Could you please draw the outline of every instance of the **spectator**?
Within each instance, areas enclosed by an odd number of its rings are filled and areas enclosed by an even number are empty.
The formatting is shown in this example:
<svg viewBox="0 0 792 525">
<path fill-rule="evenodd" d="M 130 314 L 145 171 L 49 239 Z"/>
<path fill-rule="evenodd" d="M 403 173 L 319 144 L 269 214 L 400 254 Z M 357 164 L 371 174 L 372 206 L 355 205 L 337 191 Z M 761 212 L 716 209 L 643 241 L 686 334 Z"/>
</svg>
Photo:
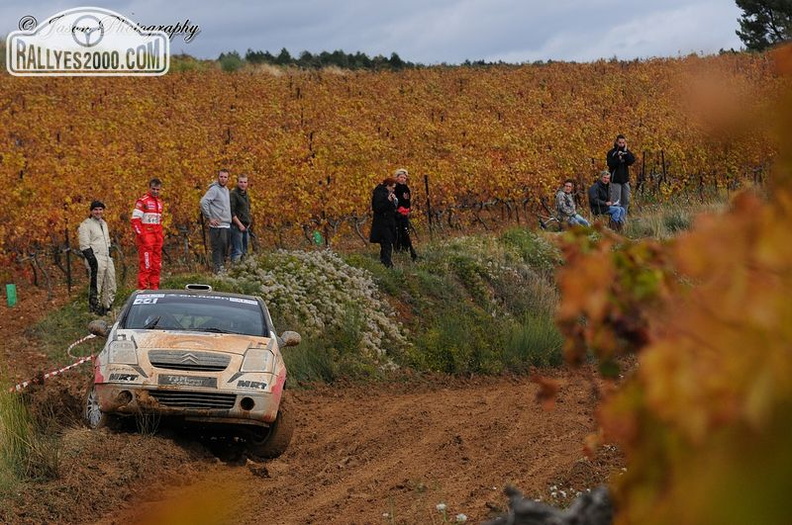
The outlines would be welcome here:
<svg viewBox="0 0 792 525">
<path fill-rule="evenodd" d="M 393 267 L 392 258 L 393 245 L 396 239 L 396 214 L 397 200 L 395 194 L 396 179 L 387 176 L 373 191 L 372 200 L 373 221 L 370 236 L 370 242 L 380 244 L 380 260 L 382 264 L 389 268 Z"/>
<path fill-rule="evenodd" d="M 249 236 L 249 230 L 252 220 L 251 221 L 250 205 L 248 191 L 248 176 L 243 174 L 238 176 L 236 188 L 230 192 L 230 203 L 232 222 L 230 230 L 231 239 L 230 237 L 231 252 L 230 256 L 232 264 L 237 263 L 246 255 L 248 246 Z"/>
<path fill-rule="evenodd" d="M 212 183 L 200 201 L 200 205 L 203 216 L 208 219 L 212 251 L 213 273 L 218 274 L 225 272 L 224 263 L 226 254 L 228 250 L 228 233 L 230 229 L 232 219 L 230 203 L 230 193 L 227 187 L 229 176 L 228 170 L 222 168 L 218 173 L 216 181 Z"/>
<path fill-rule="evenodd" d="M 629 206 L 631 195 L 629 167 L 636 161 L 633 153 L 628 150 L 627 143 L 624 135 L 618 134 L 613 148 L 607 153 L 606 158 L 608 168 L 611 174 L 611 179 L 610 188 L 611 194 L 609 199 L 615 205 L 623 207 L 626 213 Z"/>
<path fill-rule="evenodd" d="M 107 224 L 103 218 L 105 206 L 101 201 L 93 201 L 90 206 L 90 216 L 81 223 L 78 229 L 79 248 L 84 255 L 90 278 L 88 302 L 90 311 L 99 315 L 104 315 L 111 309 L 116 291 L 115 269 L 110 253 L 111 241 Z"/>
<path fill-rule="evenodd" d="M 581 225 L 586 227 L 590 226 L 589 222 L 579 214 L 577 213 L 574 197 L 575 182 L 571 179 L 566 179 L 562 187 L 558 191 L 556 195 L 556 208 L 558 215 L 559 221 L 571 225 Z"/>
<path fill-rule="evenodd" d="M 149 189 L 147 193 L 136 201 L 131 220 L 132 226 L 136 236 L 136 242 L 139 257 L 138 280 L 138 289 L 159 289 L 161 265 L 161 255 L 163 243 L 163 232 L 162 227 L 163 205 L 160 195 L 162 184 L 158 178 L 154 178 L 149 181 Z"/>
<path fill-rule="evenodd" d="M 394 192 L 397 199 L 396 220 L 396 233 L 395 250 L 398 252 L 409 251 L 412 260 L 415 261 L 418 257 L 411 240 L 410 231 L 411 196 L 410 189 L 407 184 L 408 174 L 406 169 L 401 168 L 394 172 L 394 177 L 397 181 Z"/>
<path fill-rule="evenodd" d="M 601 172 L 600 177 L 590 188 L 588 194 L 591 211 L 593 215 L 608 215 L 610 218 L 609 226 L 617 231 L 621 231 L 624 223 L 625 211 L 623 207 L 614 205 L 610 198 L 610 172 L 606 170 Z"/>
</svg>

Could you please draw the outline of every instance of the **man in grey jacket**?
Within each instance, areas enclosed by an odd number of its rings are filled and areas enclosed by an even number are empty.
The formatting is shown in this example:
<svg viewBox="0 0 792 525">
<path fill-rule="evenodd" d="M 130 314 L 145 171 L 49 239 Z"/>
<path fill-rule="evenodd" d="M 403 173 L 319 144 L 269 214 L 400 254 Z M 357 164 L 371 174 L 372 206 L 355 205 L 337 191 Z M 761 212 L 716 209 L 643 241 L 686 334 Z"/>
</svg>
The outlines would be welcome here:
<svg viewBox="0 0 792 525">
<path fill-rule="evenodd" d="M 229 173 L 227 169 L 221 169 L 218 173 L 217 180 L 211 184 L 209 188 L 200 201 L 201 212 L 209 224 L 210 238 L 212 249 L 213 270 L 216 275 L 225 271 L 223 263 L 227 252 L 229 231 L 232 220 L 229 191 L 227 187 L 229 179 Z"/>
</svg>

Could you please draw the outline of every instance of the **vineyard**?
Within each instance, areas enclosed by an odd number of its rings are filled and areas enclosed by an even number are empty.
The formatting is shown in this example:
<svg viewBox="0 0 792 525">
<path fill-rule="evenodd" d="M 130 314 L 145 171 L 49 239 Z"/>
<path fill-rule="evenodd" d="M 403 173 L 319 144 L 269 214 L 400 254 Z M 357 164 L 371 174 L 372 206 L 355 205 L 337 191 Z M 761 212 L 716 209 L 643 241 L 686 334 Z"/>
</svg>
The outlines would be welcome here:
<svg viewBox="0 0 792 525">
<path fill-rule="evenodd" d="M 396 73 L 261 71 L 182 73 L 149 80 L 22 79 L 2 77 L 2 173 L 6 181 L 0 233 L 8 257 L 60 244 L 87 213 L 87 202 L 102 197 L 120 244 L 130 247 L 129 210 L 151 176 L 163 178 L 170 234 L 196 234 L 197 202 L 219 166 L 252 176 L 255 218 L 261 242 L 274 246 L 297 243 L 317 229 L 332 243 L 366 228 L 371 187 L 398 165 L 411 170 L 419 225 L 451 228 L 497 220 L 524 221 L 562 179 L 571 176 L 586 184 L 603 165 L 603 155 L 617 132 L 625 133 L 639 159 L 635 166 L 637 205 L 669 199 L 678 193 L 733 189 L 768 176 L 760 190 L 738 192 L 722 213 L 704 213 L 673 239 L 631 239 L 606 230 L 573 229 L 554 236 L 564 255 L 556 280 L 561 299 L 555 314 L 568 362 L 583 365 L 579 375 L 533 376 L 534 385 L 516 378 L 459 378 L 465 385 L 434 387 L 423 397 L 386 385 L 299 392 L 306 432 L 284 461 L 249 470 L 213 463 L 211 474 L 226 487 L 244 487 L 244 496 L 221 499 L 243 503 L 234 523 L 261 522 L 261 501 L 284 522 L 369 523 L 418 523 L 447 502 L 479 519 L 493 510 L 498 485 L 516 480 L 533 496 L 568 485 L 578 476 L 586 487 L 611 471 L 596 454 L 623 452 L 625 468 L 609 480 L 619 525 L 790 524 L 787 501 L 792 485 L 792 323 L 792 149 L 792 45 L 775 53 L 622 63 L 554 64 L 515 67 L 418 69 Z M 77 453 L 63 453 L 78 499 L 70 498 L 56 485 L 35 484 L 10 512 L 25 512 L 32 522 L 92 519 L 115 501 L 150 501 L 160 487 L 130 473 L 151 464 L 151 450 L 188 475 L 206 470 L 206 460 L 179 446 L 141 446 L 132 463 L 119 450 L 116 434 L 101 435 L 111 445 L 96 446 L 96 435 L 69 443 Z M 13 341 L 16 363 L 31 367 L 43 354 L 22 331 Z M 46 508 L 50 520 L 37 519 L 28 501 L 68 501 L 68 511 Z M 555 413 L 538 412 L 532 398 L 555 406 Z M 112 451 L 112 463 L 106 459 L 95 468 L 96 451 Z M 133 484 L 147 485 L 145 494 L 126 491 Z M 214 492 L 197 487 L 195 503 Z M 591 456 L 579 460 L 583 438 Z M 325 283 L 333 293 L 349 289 Z M 487 313 L 487 329 L 498 326 Z M 5 316 L 9 325 L 25 317 Z M 123 514 L 112 522 L 133 522 Z M 180 508 L 164 498 L 163 507 Z"/>
<path fill-rule="evenodd" d="M 153 176 L 163 180 L 168 232 L 185 237 L 199 236 L 198 201 L 220 167 L 250 175 L 256 231 L 264 246 L 294 245 L 316 230 L 331 242 L 342 237 L 366 236 L 371 189 L 397 166 L 410 169 L 418 225 L 454 228 L 472 221 L 525 220 L 564 177 L 574 177 L 586 186 L 604 165 L 604 155 L 618 132 L 625 133 L 638 158 L 634 168 L 643 192 L 658 201 L 678 190 L 738 186 L 744 178 L 761 178 L 778 150 L 765 125 L 766 102 L 774 98 L 782 83 L 766 55 L 726 54 L 719 56 L 626 62 L 604 61 L 588 64 L 556 63 L 520 66 L 429 68 L 398 72 L 299 71 L 266 67 L 229 74 L 218 71 L 172 73 L 158 78 L 22 78 L 0 75 L 0 172 L 4 205 L 0 214 L 0 242 L 9 256 L 63 244 L 86 214 L 89 201 L 101 198 L 108 206 L 107 218 L 120 246 L 134 246 L 127 222 L 133 204 Z"/>
</svg>

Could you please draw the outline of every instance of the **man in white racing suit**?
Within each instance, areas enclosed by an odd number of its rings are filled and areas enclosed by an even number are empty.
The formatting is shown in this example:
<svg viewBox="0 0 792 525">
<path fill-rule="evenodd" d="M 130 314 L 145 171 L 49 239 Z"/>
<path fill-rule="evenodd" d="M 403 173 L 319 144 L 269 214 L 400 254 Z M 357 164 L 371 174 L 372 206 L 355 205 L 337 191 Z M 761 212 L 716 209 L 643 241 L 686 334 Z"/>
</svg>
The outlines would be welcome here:
<svg viewBox="0 0 792 525">
<path fill-rule="evenodd" d="M 110 255 L 111 241 L 108 226 L 103 217 L 105 206 L 101 201 L 92 201 L 90 209 L 90 216 L 81 223 L 78 230 L 79 247 L 85 259 L 90 278 L 89 295 L 89 308 L 91 312 L 100 315 L 104 315 L 111 309 L 116 293 L 116 284 L 114 263 Z"/>
</svg>

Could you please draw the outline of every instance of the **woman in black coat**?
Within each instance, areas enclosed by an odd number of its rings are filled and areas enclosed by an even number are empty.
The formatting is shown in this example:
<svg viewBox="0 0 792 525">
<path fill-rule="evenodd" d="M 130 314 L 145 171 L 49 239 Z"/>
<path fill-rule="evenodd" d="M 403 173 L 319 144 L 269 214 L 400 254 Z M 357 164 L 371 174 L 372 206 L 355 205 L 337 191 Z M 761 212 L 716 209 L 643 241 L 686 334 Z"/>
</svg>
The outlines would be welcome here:
<svg viewBox="0 0 792 525">
<path fill-rule="evenodd" d="M 370 242 L 380 244 L 380 261 L 388 268 L 392 267 L 392 257 L 393 245 L 396 239 L 396 218 L 395 213 L 397 202 L 394 192 L 396 184 L 396 179 L 388 177 L 373 190 L 372 201 L 373 221 L 370 236 Z"/>
</svg>

